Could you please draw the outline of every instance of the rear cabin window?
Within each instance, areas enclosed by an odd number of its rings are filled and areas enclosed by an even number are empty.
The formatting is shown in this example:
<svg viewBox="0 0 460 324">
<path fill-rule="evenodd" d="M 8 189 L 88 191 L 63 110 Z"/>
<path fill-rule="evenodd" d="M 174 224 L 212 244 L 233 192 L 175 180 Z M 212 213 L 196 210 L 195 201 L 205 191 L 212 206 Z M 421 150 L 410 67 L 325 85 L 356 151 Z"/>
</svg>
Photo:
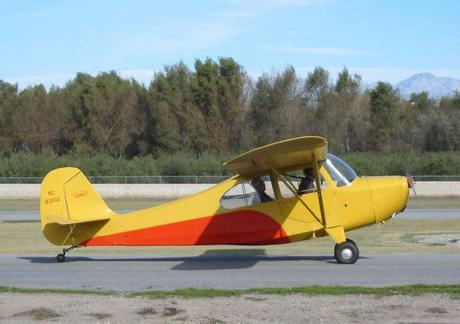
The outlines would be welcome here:
<svg viewBox="0 0 460 324">
<path fill-rule="evenodd" d="M 255 205 L 261 203 L 259 196 L 255 189 L 251 184 L 250 181 L 246 181 L 239 183 L 227 191 L 222 197 L 220 202 L 221 207 L 228 209 L 235 209 Z M 265 183 L 266 189 L 265 193 L 274 199 L 274 193 L 273 188 L 270 181 L 264 181 Z"/>
</svg>

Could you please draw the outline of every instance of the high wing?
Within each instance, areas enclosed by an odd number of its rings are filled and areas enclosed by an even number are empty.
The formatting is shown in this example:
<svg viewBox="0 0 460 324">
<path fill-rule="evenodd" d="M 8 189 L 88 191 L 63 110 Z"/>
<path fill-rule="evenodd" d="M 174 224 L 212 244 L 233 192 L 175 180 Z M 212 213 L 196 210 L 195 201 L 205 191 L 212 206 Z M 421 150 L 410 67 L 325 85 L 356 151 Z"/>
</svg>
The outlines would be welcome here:
<svg viewBox="0 0 460 324">
<path fill-rule="evenodd" d="M 326 160 L 327 148 L 327 142 L 325 138 L 316 136 L 304 136 L 277 142 L 254 149 L 239 156 L 224 164 L 227 169 L 234 173 L 249 177 L 254 177 L 268 174 L 273 168 L 280 172 L 286 172 L 300 169 L 305 167 L 312 166 L 314 161 L 320 162 Z"/>
</svg>

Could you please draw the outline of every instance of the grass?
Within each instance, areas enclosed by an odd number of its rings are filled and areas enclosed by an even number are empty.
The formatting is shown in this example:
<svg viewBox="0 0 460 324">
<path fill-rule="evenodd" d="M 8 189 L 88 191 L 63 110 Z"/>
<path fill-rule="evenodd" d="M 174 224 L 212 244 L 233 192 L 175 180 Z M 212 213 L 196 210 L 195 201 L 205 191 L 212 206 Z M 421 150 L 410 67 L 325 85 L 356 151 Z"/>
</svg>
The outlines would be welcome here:
<svg viewBox="0 0 460 324">
<path fill-rule="evenodd" d="M 412 209 L 456 209 L 460 208 L 460 197 L 409 197 L 407 208 Z"/>
<path fill-rule="evenodd" d="M 319 286 L 315 285 L 311 286 L 288 288 L 256 288 L 243 290 L 209 289 L 188 288 L 169 291 L 158 291 L 150 290 L 123 294 L 123 296 L 130 297 L 144 297 L 158 299 L 172 297 L 195 298 L 234 297 L 257 294 L 260 295 L 291 295 L 295 294 L 314 295 L 371 295 L 380 296 L 403 295 L 413 295 L 417 296 L 425 294 L 439 294 L 460 295 L 460 285 L 413 285 L 401 286 L 379 287 L 378 288 L 354 286 L 347 287 L 343 286 Z M 66 294 L 86 294 L 109 295 L 119 295 L 119 293 L 111 292 L 59 289 L 28 289 L 0 287 L 0 293 L 12 292 L 23 293 L 43 293 Z M 155 310 L 151 308 L 147 308 L 140 311 L 145 315 L 150 314 L 155 314 Z"/>
<path fill-rule="evenodd" d="M 142 209 L 150 207 L 166 202 L 171 200 L 157 199 L 130 199 L 127 198 L 123 199 L 106 199 L 105 201 L 109 207 L 115 211 L 134 210 Z M 39 199 L 0 199 L 0 211 L 38 211 L 40 207 L 39 204 Z"/>
<path fill-rule="evenodd" d="M 425 312 L 433 314 L 445 314 L 449 312 L 444 308 L 438 307 L 437 307 L 430 307 L 425 310 Z"/>
<path fill-rule="evenodd" d="M 28 211 L 39 210 L 39 200 L 37 199 L 3 199 L 1 200 L 0 201 L 0 211 Z"/>
<path fill-rule="evenodd" d="M 216 289 L 207 289 L 187 288 L 182 289 L 178 289 L 171 291 L 147 291 L 131 293 L 129 296 L 133 297 L 140 296 L 152 298 L 164 298 L 176 296 L 176 297 L 195 298 L 225 297 L 240 296 L 246 291 L 249 293 L 249 290 L 238 290 Z"/>
<path fill-rule="evenodd" d="M 107 204 L 111 209 L 115 211 L 130 210 L 136 210 L 143 209 L 161 204 L 172 200 L 158 199 L 108 199 L 105 200 Z"/>
<path fill-rule="evenodd" d="M 61 316 L 61 315 L 50 309 L 46 308 L 39 308 L 35 309 L 32 309 L 32 310 L 14 314 L 14 317 L 31 317 L 35 320 L 41 321 L 42 320 L 48 320 L 55 319 Z"/>
<path fill-rule="evenodd" d="M 412 209 L 456 209 L 460 208 L 460 201 L 459 197 L 410 197 L 409 199 L 407 208 Z M 105 199 L 106 202 L 110 208 L 116 211 L 131 210 L 136 210 L 148 208 L 171 200 L 153 199 Z M 39 210 L 39 199 L 23 199 L 25 200 L 13 199 L 9 200 L 5 199 L 0 199 L 0 211 L 28 211 Z"/>
<path fill-rule="evenodd" d="M 346 234 L 357 243 L 362 253 L 410 252 L 425 253 L 460 253 L 459 248 L 453 245 L 447 246 L 428 245 L 417 243 L 410 239 L 415 234 L 460 233 L 460 222 L 456 219 L 394 219 L 383 225 L 375 225 L 350 232 Z M 291 255 L 332 254 L 334 243 L 330 238 L 324 237 L 318 239 L 293 243 L 291 244 L 259 246 L 172 246 L 150 247 L 96 247 L 75 249 L 69 253 L 70 257 L 79 255 L 110 254 L 183 254 L 188 255 L 210 254 Z M 41 233 L 41 227 L 39 222 L 2 222 L 0 226 L 0 254 L 29 255 L 46 255 L 53 257 L 63 248 L 50 244 Z"/>
<path fill-rule="evenodd" d="M 143 308 L 135 313 L 142 316 L 155 315 L 159 313 L 152 307 L 145 307 L 147 308 Z"/>
<path fill-rule="evenodd" d="M 12 287 L 0 286 L 0 293 L 38 293 L 43 294 L 41 293 L 60 294 L 70 294 L 93 295 L 111 295 L 116 294 L 115 292 L 95 290 L 68 289 L 61 289 L 39 288 L 24 288 Z"/>
<path fill-rule="evenodd" d="M 350 286 L 352 287 L 336 286 L 314 286 L 290 288 L 261 288 L 249 289 L 248 292 L 263 294 L 287 295 L 294 294 L 323 295 L 348 295 L 350 294 L 355 295 L 359 294 L 361 295 L 365 294 L 380 295 L 418 295 L 434 293 L 453 294 L 460 294 L 460 285 L 409 285 L 405 286 L 395 286 L 374 288 L 370 287 Z"/>
<path fill-rule="evenodd" d="M 112 317 L 112 315 L 107 313 L 90 313 L 86 315 L 93 317 L 98 320 L 101 320 L 106 319 Z"/>
</svg>

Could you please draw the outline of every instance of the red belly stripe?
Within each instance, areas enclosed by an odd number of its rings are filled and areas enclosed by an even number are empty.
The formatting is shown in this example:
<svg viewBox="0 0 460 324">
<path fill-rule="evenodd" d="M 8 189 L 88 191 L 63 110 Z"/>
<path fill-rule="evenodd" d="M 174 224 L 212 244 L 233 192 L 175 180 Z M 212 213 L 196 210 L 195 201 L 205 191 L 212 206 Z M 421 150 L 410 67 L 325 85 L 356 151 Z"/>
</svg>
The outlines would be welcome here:
<svg viewBox="0 0 460 324">
<path fill-rule="evenodd" d="M 286 234 L 280 225 L 269 216 L 259 212 L 253 211 L 240 211 L 230 213 L 206 217 L 175 223 L 141 229 L 92 238 L 80 244 L 84 246 L 109 246 L 113 245 L 134 246 L 179 245 L 201 245 L 224 244 L 265 244 L 288 243 L 290 242 Z"/>
</svg>

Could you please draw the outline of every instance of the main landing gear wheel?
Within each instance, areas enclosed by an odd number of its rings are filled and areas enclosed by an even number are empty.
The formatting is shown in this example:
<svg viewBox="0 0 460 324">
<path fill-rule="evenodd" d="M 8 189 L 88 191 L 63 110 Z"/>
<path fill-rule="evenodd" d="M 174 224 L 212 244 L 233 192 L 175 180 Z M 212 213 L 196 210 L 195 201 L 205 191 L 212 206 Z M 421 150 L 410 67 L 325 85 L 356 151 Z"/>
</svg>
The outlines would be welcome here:
<svg viewBox="0 0 460 324">
<path fill-rule="evenodd" d="M 355 242 L 348 238 L 345 242 L 338 244 L 335 245 L 335 259 L 336 259 L 338 263 L 345 264 L 354 264 L 357 260 L 359 257 L 359 250 Z"/>
</svg>

